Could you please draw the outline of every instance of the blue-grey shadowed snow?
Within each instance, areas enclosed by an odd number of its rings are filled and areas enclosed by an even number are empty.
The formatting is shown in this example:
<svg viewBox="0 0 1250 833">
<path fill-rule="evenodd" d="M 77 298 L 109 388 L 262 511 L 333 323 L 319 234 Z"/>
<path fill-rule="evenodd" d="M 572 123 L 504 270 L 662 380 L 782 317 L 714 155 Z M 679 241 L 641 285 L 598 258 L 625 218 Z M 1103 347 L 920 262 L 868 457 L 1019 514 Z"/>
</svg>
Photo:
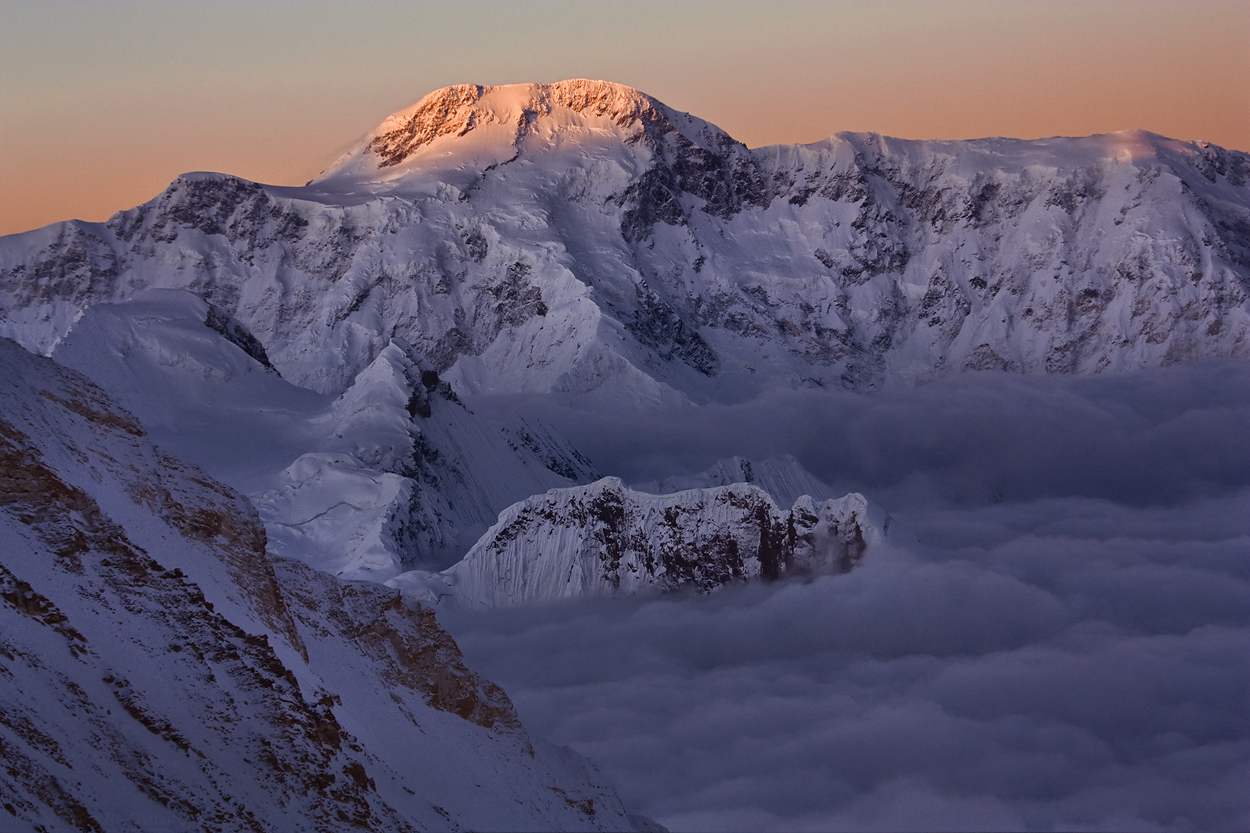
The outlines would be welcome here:
<svg viewBox="0 0 1250 833">
<path fill-rule="evenodd" d="M 637 420 L 579 413 L 585 443 L 602 469 L 642 479 L 660 469 L 695 471 L 717 456 L 791 453 L 830 484 L 858 489 L 884 505 L 918 540 L 901 548 L 876 550 L 848 576 L 725 589 L 710 596 L 688 595 L 445 617 L 473 665 L 506 686 L 529 730 L 587 753 L 621 789 L 627 803 L 676 830 L 981 829 L 1248 829 L 1250 819 L 1250 474 L 1250 368 L 1231 362 L 1091 379 L 1033 379 L 979 374 L 865 397 L 817 392 Z M 655 456 L 630 456 L 668 431 Z"/>
</svg>

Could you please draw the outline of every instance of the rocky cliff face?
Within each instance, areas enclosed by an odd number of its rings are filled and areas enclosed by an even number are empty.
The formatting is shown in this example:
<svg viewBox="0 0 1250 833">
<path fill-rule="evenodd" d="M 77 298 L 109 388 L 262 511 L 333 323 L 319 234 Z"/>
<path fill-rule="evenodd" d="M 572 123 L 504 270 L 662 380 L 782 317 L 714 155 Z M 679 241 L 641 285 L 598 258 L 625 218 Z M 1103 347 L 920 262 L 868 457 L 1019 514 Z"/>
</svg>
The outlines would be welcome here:
<svg viewBox="0 0 1250 833">
<path fill-rule="evenodd" d="M 408 573 L 389 582 L 416 598 L 435 603 L 448 598 L 468 607 L 487 607 L 655 590 L 697 589 L 705 592 L 721 585 L 755 579 L 849 571 L 863 556 L 869 544 L 883 541 L 887 521 L 858 494 L 819 503 L 804 495 L 789 511 L 780 510 L 767 492 L 749 483 L 655 495 L 633 491 L 613 477 L 585 486 L 551 490 L 510 507 L 459 563 L 439 574 Z"/>
<path fill-rule="evenodd" d="M 917 142 L 846 133 L 812 145 L 747 149 L 715 127 L 620 85 L 572 80 L 561 84 L 449 88 L 390 118 L 306 188 L 274 188 L 216 174 L 187 174 L 151 202 L 99 224 L 63 223 L 0 241 L 0 330 L 40 353 L 52 349 L 84 308 L 156 286 L 187 288 L 246 325 L 284 378 L 337 395 L 397 337 L 460 392 L 560 391 L 633 402 L 731 397 L 768 385 L 873 386 L 890 377 L 916 382 L 950 370 L 991 369 L 1030 373 L 1082 373 L 1250 354 L 1250 155 L 1138 132 L 1074 139 Z"/>
<path fill-rule="evenodd" d="M 248 501 L 198 470 L 154 449 L 143 426 L 84 378 L 0 339 L 0 687 L 1 811 L 22 829 L 136 830 L 227 829 L 276 830 L 525 828 L 562 829 L 630 829 L 619 801 L 588 764 L 526 737 L 504 692 L 465 669 L 458 650 L 427 609 L 405 605 L 395 591 L 376 585 L 346 584 L 294 561 L 269 562 L 262 527 Z"/>
</svg>

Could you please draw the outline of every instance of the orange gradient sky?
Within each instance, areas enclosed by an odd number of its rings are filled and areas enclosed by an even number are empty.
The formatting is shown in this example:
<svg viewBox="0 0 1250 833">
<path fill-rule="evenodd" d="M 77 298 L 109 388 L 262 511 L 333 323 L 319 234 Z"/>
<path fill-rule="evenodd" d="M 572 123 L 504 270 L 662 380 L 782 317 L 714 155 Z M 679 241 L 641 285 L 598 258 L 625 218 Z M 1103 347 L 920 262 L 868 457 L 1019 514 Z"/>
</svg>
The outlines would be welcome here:
<svg viewBox="0 0 1250 833">
<path fill-rule="evenodd" d="M 0 12 L 0 235 L 68 219 L 100 220 L 156 196 L 177 174 L 191 170 L 223 171 L 267 183 L 303 184 L 388 114 L 445 85 L 464 82 L 495 84 L 587 77 L 627 83 L 720 126 L 748 145 L 815 141 L 842 130 L 869 130 L 908 138 L 1079 135 L 1133 128 L 1250 151 L 1250 3 L 1243 0 L 979 0 L 803 2 L 424 2 L 255 0 L 251 2 L 2 0 Z"/>
</svg>

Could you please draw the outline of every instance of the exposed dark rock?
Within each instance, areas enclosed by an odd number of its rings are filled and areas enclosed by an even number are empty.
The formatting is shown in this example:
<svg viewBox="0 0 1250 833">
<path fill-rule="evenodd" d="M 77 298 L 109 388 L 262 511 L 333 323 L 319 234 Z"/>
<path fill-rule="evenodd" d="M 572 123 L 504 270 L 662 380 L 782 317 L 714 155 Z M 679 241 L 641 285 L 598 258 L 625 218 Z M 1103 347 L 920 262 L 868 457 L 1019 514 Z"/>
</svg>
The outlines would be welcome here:
<svg viewBox="0 0 1250 833">
<path fill-rule="evenodd" d="M 626 322 L 627 329 L 643 344 L 654 349 L 661 358 L 667 361 L 680 360 L 706 376 L 714 376 L 720 364 L 715 354 L 699 334 L 682 320 L 675 310 L 645 284 L 637 285 L 637 306 L 632 318 Z"/>
<path fill-rule="evenodd" d="M 261 342 L 257 339 L 239 322 L 214 305 L 210 303 L 208 307 L 205 325 L 217 332 L 229 341 L 233 343 L 270 371 L 277 372 L 271 363 Z"/>
</svg>

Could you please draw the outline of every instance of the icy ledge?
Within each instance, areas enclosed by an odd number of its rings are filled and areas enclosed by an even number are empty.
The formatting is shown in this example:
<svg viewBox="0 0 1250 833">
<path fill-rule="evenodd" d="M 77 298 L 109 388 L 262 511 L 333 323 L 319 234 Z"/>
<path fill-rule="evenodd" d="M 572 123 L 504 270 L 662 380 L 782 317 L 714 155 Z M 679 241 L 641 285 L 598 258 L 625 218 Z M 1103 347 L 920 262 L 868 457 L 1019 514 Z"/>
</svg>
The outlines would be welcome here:
<svg viewBox="0 0 1250 833">
<path fill-rule="evenodd" d="M 872 545 L 884 541 L 889 519 L 859 493 L 819 503 L 805 494 L 788 510 L 781 510 L 764 489 L 744 483 L 657 496 L 628 489 L 618 478 L 608 477 L 589 485 L 551 490 L 510 506 L 461 561 L 440 573 L 417 571 L 402 574 L 387 582 L 417 601 L 479 608 L 690 587 L 706 591 L 727 583 L 800 574 L 848 572 Z"/>
</svg>

